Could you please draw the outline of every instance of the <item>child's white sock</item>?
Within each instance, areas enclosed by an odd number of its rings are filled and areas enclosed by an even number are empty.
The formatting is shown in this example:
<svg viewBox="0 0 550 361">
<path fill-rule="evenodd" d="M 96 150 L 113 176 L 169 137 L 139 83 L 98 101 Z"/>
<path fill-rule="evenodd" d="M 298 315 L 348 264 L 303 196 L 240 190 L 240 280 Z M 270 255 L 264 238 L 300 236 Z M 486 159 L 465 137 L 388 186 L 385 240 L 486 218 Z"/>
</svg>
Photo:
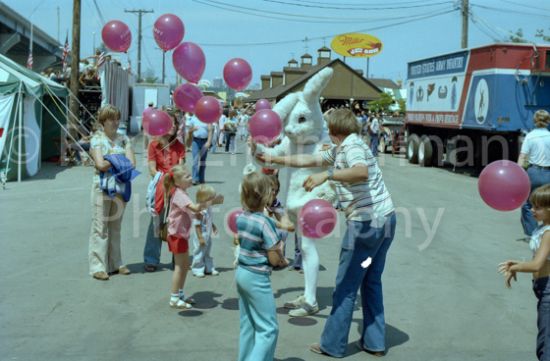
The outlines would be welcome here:
<svg viewBox="0 0 550 361">
<path fill-rule="evenodd" d="M 171 296 L 170 301 L 173 302 L 177 302 L 180 298 L 180 294 L 171 293 Z"/>
</svg>

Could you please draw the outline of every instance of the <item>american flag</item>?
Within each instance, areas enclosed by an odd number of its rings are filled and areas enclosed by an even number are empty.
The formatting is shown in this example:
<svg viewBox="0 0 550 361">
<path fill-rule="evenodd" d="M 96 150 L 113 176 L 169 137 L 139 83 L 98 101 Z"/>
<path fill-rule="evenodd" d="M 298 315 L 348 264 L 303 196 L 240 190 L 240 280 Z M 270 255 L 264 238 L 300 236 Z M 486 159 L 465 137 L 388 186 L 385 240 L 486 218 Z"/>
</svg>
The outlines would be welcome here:
<svg viewBox="0 0 550 361">
<path fill-rule="evenodd" d="M 27 68 L 32 70 L 33 66 L 33 62 L 32 47 L 29 50 L 29 54 L 27 60 L 26 66 Z"/>
<path fill-rule="evenodd" d="M 67 32 L 66 39 L 66 40 L 64 44 L 62 56 L 62 70 L 63 74 L 65 74 L 67 70 L 68 62 L 68 56 L 70 52 L 68 40 L 68 34 Z"/>
<path fill-rule="evenodd" d="M 105 58 L 106 55 L 105 52 L 102 51 L 98 56 L 97 58 L 97 62 L 96 67 L 98 68 L 102 66 L 106 59 Z"/>
</svg>

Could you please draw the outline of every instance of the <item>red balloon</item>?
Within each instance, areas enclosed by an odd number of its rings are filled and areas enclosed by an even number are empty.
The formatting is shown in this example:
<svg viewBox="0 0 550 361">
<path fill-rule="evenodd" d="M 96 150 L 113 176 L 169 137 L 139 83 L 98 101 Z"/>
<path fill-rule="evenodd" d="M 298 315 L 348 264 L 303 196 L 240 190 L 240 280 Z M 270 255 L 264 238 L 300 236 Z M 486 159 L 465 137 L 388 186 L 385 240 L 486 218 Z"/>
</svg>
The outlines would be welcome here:
<svg viewBox="0 0 550 361">
<path fill-rule="evenodd" d="M 307 202 L 300 211 L 298 217 L 298 224 L 303 235 L 307 237 L 316 239 L 324 237 L 330 234 L 334 229 L 337 223 L 337 213 L 330 202 L 320 199 L 314 199 Z"/>
<path fill-rule="evenodd" d="M 256 102 L 255 106 L 255 110 L 257 111 L 267 109 L 272 109 L 271 104 L 267 99 L 260 99 Z"/>
<path fill-rule="evenodd" d="M 223 110 L 219 100 L 212 96 L 204 96 L 195 104 L 195 114 L 202 122 L 207 123 L 214 123 L 218 121 L 222 114 Z"/>
<path fill-rule="evenodd" d="M 227 229 L 234 234 L 238 234 L 237 225 L 237 217 L 245 212 L 241 209 L 235 209 L 229 213 L 226 219 L 226 221 Z"/>
<path fill-rule="evenodd" d="M 183 42 L 174 49 L 172 57 L 174 67 L 178 74 L 188 81 L 196 84 L 201 78 L 205 68 L 205 62 L 206 64 L 205 56 L 202 50 L 198 45 L 191 42 Z"/>
<path fill-rule="evenodd" d="M 479 177 L 478 184 L 478 189 L 481 197 L 486 204 L 495 209 L 501 211 L 510 211 L 521 207 L 529 197 L 531 187 L 529 178 L 524 169 L 514 162 L 506 160 L 500 160 L 491 163 L 484 168 Z"/>
<path fill-rule="evenodd" d="M 159 47 L 165 51 L 171 50 L 177 46 L 182 40 L 184 36 L 184 25 L 180 18 L 173 14 L 164 14 L 157 19 L 154 24 L 153 31 L 154 38 Z"/>
<path fill-rule="evenodd" d="M 252 71 L 251 67 L 247 61 L 243 59 L 239 58 L 233 58 L 226 63 L 223 70 L 223 76 L 226 83 L 229 87 L 238 91 L 242 90 L 246 88 L 250 82 L 252 78 Z"/>
<path fill-rule="evenodd" d="M 177 107 L 182 110 L 187 112 L 194 113 L 196 104 L 203 96 L 202 92 L 197 86 L 187 83 L 188 84 L 183 84 L 176 88 L 173 95 L 174 102 Z"/>
<path fill-rule="evenodd" d="M 173 122 L 171 117 L 166 112 L 155 109 L 149 112 L 143 112 L 144 122 L 144 130 L 149 134 L 153 136 L 161 136 L 167 134 L 171 130 L 173 126 Z"/>
<path fill-rule="evenodd" d="M 282 130 L 282 123 L 278 114 L 272 110 L 268 109 L 264 109 L 256 112 L 251 118 L 248 124 L 250 134 L 252 138 L 256 143 L 269 144 L 279 136 Z"/>
<path fill-rule="evenodd" d="M 112 20 L 104 25 L 102 32 L 102 39 L 106 47 L 113 51 L 120 52 L 125 52 L 130 48 L 132 38 L 130 30 L 126 24 L 118 20 Z"/>
</svg>

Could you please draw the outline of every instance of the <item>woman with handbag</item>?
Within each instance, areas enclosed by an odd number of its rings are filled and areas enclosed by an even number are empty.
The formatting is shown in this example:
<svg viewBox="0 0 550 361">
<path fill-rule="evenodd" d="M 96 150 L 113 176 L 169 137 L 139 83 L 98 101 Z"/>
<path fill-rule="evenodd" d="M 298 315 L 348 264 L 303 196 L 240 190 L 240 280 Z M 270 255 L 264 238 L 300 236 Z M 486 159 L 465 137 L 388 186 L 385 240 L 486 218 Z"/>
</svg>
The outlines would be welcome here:
<svg viewBox="0 0 550 361">
<path fill-rule="evenodd" d="M 162 187 L 163 176 L 175 165 L 181 164 L 185 163 L 185 147 L 178 138 L 178 125 L 176 117 L 173 114 L 173 125 L 169 133 L 152 141 L 149 145 L 148 150 L 148 166 L 149 172 L 152 178 L 149 188 L 151 202 L 150 206 L 152 217 L 148 228 L 144 250 L 144 268 L 146 272 L 153 272 L 157 270 L 160 262 L 162 243 L 158 235 L 158 228 L 164 212 L 156 212 L 154 209 L 155 190 Z M 157 176 L 157 172 L 162 174 Z M 162 195 L 162 188 L 160 191 Z"/>
</svg>

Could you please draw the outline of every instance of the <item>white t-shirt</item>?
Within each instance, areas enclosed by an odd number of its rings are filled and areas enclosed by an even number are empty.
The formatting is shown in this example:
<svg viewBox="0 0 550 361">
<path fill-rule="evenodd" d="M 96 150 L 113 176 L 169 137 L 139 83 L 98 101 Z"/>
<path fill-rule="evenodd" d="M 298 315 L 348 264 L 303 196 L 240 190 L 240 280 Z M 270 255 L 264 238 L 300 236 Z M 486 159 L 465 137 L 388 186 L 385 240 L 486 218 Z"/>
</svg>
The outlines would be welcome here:
<svg viewBox="0 0 550 361">
<path fill-rule="evenodd" d="M 527 155 L 527 159 L 530 164 L 545 167 L 550 167 L 550 131 L 546 128 L 536 128 L 527 134 L 521 148 L 521 153 Z"/>
</svg>

